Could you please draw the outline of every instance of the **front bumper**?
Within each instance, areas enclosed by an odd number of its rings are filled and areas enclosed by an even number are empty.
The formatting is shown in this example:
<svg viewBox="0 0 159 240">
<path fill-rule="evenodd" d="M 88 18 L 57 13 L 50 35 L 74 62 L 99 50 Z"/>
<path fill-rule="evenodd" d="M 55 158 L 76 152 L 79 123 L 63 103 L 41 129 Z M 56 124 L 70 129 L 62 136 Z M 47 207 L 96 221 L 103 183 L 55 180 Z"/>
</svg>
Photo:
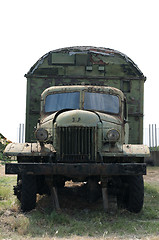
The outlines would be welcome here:
<svg viewBox="0 0 159 240">
<path fill-rule="evenodd" d="M 5 166 L 5 173 L 8 174 L 22 174 L 43 175 L 61 175 L 69 177 L 84 176 L 108 176 L 127 175 L 145 175 L 146 173 L 146 164 L 144 163 L 78 163 L 74 164 L 64 163 L 7 163 Z"/>
</svg>

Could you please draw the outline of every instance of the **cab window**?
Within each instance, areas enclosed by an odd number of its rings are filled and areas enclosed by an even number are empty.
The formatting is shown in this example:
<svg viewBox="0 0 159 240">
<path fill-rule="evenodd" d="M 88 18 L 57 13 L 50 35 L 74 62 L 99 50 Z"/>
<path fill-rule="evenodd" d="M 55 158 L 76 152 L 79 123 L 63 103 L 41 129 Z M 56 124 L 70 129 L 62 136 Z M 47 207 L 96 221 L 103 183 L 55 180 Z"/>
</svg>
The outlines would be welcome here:
<svg viewBox="0 0 159 240">
<path fill-rule="evenodd" d="M 116 114 L 120 113 L 119 112 L 119 100 L 118 96 L 114 95 L 99 93 L 97 93 L 85 92 L 84 105 L 84 109 L 94 110 L 99 111 L 111 113 Z"/>
<path fill-rule="evenodd" d="M 46 97 L 45 104 L 45 112 L 50 113 L 48 112 L 53 112 L 58 111 L 64 109 L 79 109 L 80 103 L 80 92 L 68 92 L 64 93 L 59 93 L 51 94 Z"/>
</svg>

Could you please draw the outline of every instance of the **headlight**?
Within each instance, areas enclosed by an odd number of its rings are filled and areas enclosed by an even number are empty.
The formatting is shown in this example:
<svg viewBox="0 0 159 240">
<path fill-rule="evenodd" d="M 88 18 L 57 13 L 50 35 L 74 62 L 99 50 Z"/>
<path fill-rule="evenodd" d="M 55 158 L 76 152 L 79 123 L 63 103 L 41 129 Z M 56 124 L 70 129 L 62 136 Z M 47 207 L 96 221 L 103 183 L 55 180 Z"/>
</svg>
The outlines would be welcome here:
<svg viewBox="0 0 159 240">
<path fill-rule="evenodd" d="M 120 133 L 116 130 L 114 129 L 112 129 L 108 131 L 107 136 L 108 140 L 111 142 L 117 142 L 118 141 L 120 137 Z"/>
<path fill-rule="evenodd" d="M 48 137 L 48 133 L 47 130 L 43 129 L 44 128 L 40 128 L 36 130 L 35 135 L 36 139 L 41 142 L 45 141 Z"/>
</svg>

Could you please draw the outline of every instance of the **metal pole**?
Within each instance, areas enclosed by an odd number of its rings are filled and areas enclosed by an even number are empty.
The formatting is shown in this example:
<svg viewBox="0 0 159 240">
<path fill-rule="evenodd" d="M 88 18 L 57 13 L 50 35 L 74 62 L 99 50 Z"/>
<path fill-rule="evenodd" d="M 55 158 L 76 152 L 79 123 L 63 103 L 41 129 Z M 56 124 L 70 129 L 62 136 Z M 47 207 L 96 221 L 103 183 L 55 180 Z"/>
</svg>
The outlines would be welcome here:
<svg viewBox="0 0 159 240">
<path fill-rule="evenodd" d="M 155 125 L 155 142 L 156 152 L 157 150 L 157 132 L 156 123 Z"/>
<path fill-rule="evenodd" d="M 159 128 L 157 128 L 157 141 L 159 144 Z"/>
<path fill-rule="evenodd" d="M 109 210 L 108 194 L 107 184 L 108 180 L 106 177 L 102 177 L 101 182 L 102 187 L 102 191 L 103 203 L 104 211 L 108 212 Z"/>
<path fill-rule="evenodd" d="M 151 150 L 151 125 L 149 123 L 149 146 Z"/>
<path fill-rule="evenodd" d="M 109 207 L 108 206 L 108 194 L 107 187 L 102 187 L 102 192 L 103 202 L 103 206 L 105 211 L 108 212 Z"/>
<path fill-rule="evenodd" d="M 24 143 L 24 124 L 22 124 L 22 143 Z"/>
<path fill-rule="evenodd" d="M 21 143 L 21 124 L 19 124 L 19 143 Z"/>
<path fill-rule="evenodd" d="M 55 187 L 51 187 L 51 194 L 54 205 L 56 210 L 59 211 L 60 211 L 60 207 L 58 197 L 57 192 Z"/>
<path fill-rule="evenodd" d="M 154 124 L 152 124 L 152 146 L 154 149 Z"/>
</svg>

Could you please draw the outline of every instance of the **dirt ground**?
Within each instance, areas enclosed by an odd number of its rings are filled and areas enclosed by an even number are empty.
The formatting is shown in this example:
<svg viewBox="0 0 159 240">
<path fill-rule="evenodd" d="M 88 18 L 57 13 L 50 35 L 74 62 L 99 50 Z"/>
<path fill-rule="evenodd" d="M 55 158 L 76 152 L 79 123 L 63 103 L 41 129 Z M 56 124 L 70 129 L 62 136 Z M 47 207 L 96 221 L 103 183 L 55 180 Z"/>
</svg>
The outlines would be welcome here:
<svg viewBox="0 0 159 240">
<path fill-rule="evenodd" d="M 147 171 L 147 175 L 144 176 L 144 180 L 149 183 L 156 183 L 154 184 L 159 185 L 159 168 L 152 167 L 148 167 Z"/>
<path fill-rule="evenodd" d="M 36 238 L 36 237 L 32 239 L 33 238 L 21 238 L 19 239 L 38 240 L 69 240 L 104 240 L 104 239 L 111 240 L 121 240 L 125 239 L 132 240 L 159 240 L 159 236 L 152 236 L 136 237 L 132 236 L 127 237 L 107 236 L 106 238 L 104 237 L 97 238 L 95 237 L 83 237 L 85 238 L 78 236 L 72 236 L 74 237 L 66 238 L 60 238 L 56 237 L 50 238 Z M 144 176 L 144 181 L 150 183 L 154 183 L 152 184 L 158 185 L 159 183 L 159 168 L 151 167 L 150 166 L 147 170 L 147 174 L 148 175 Z M 5 169 L 4 165 L 0 165 L 0 177 L 3 176 L 5 176 Z M 10 240 L 13 238 L 3 238 L 3 240 Z M 1 236 L 0 239 L 2 239 Z"/>
</svg>

